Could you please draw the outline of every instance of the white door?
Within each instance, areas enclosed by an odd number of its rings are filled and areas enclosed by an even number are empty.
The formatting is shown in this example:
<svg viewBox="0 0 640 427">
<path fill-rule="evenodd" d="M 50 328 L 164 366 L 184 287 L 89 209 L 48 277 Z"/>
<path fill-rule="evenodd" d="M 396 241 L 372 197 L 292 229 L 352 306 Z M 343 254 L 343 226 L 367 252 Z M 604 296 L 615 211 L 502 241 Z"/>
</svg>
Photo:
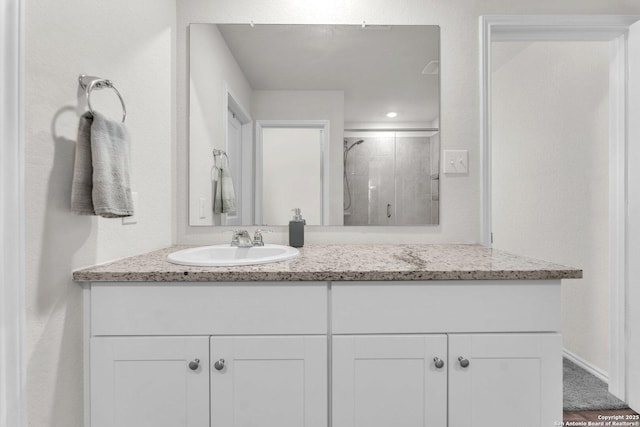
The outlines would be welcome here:
<svg viewBox="0 0 640 427">
<path fill-rule="evenodd" d="M 209 374 L 208 370 L 209 358 L 208 337 L 167 337 L 117 338 L 91 338 L 91 427 L 209 427 L 209 421 Z"/>
<path fill-rule="evenodd" d="M 627 180 L 628 208 L 628 253 L 627 320 L 627 373 L 626 377 L 628 405 L 636 411 L 640 411 L 640 264 L 640 168 L 638 164 L 640 157 L 640 23 L 634 23 L 630 29 L 628 39 L 628 54 L 629 70 L 628 81 L 629 87 L 628 94 L 629 118 L 628 133 L 628 176 Z"/>
<path fill-rule="evenodd" d="M 211 427 L 327 427 L 327 336 L 261 336 L 257 337 L 211 337 Z"/>
<path fill-rule="evenodd" d="M 447 335 L 420 335 L 406 336 L 381 335 L 377 336 L 333 336 L 333 373 L 332 394 L 333 427 L 442 427 L 447 425 Z M 436 364 L 435 358 L 439 358 L 445 365 Z"/>
<path fill-rule="evenodd" d="M 561 354 L 562 342 L 560 334 L 473 334 L 463 335 L 449 335 L 449 427 L 511 427 L 515 425 L 522 427 L 548 427 L 562 421 L 562 363 Z"/>
<path fill-rule="evenodd" d="M 261 145 L 257 162 L 258 176 L 257 191 L 261 191 L 260 196 L 261 203 L 257 208 L 257 223 L 267 225 L 287 225 L 293 215 L 291 209 L 300 208 L 307 225 L 323 225 L 323 205 L 325 173 L 323 161 L 324 139 L 324 129 L 316 127 L 263 127 L 261 133 Z"/>
</svg>

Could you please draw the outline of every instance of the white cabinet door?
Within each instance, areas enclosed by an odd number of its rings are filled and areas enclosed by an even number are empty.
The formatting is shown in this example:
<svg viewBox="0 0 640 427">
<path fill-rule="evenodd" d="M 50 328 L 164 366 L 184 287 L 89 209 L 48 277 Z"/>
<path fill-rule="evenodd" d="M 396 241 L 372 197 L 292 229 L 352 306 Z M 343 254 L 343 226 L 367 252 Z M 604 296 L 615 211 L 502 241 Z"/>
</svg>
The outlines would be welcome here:
<svg viewBox="0 0 640 427">
<path fill-rule="evenodd" d="M 247 336 L 243 337 L 211 337 L 211 427 L 327 427 L 327 336 Z"/>
<path fill-rule="evenodd" d="M 511 427 L 515 425 L 522 427 L 548 427 L 562 421 L 562 377 L 561 336 L 557 334 L 533 334 L 487 334 L 449 335 L 449 427 Z"/>
<path fill-rule="evenodd" d="M 91 427 L 209 427 L 209 356 L 208 337 L 100 337 L 91 339 Z M 197 358 L 199 366 L 192 364 Z"/>
<path fill-rule="evenodd" d="M 332 401 L 333 415 L 333 427 L 443 427 L 447 425 L 447 335 L 413 335 L 409 336 L 379 335 L 377 336 L 333 336 L 333 343 Z M 433 360 L 437 357 L 446 365 L 438 368 Z"/>
</svg>

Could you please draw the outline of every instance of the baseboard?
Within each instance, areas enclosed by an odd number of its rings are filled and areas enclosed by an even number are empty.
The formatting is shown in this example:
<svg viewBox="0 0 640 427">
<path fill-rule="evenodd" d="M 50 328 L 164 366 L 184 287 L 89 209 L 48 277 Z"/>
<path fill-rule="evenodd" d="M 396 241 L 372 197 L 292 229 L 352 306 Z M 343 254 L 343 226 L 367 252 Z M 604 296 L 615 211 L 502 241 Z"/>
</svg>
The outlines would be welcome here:
<svg viewBox="0 0 640 427">
<path fill-rule="evenodd" d="M 570 351 L 565 348 L 563 351 L 563 356 L 580 367 L 604 382 L 607 384 L 609 383 L 609 377 L 607 373 L 596 367 L 574 353 Z"/>
</svg>

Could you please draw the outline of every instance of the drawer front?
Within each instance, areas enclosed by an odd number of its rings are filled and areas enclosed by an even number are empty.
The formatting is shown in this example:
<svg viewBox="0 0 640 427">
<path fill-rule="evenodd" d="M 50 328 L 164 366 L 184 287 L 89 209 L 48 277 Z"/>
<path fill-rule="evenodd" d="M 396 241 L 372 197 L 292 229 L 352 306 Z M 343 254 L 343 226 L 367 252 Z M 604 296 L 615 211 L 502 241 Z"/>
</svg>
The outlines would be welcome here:
<svg viewBox="0 0 640 427">
<path fill-rule="evenodd" d="M 540 281 L 449 281 L 415 282 L 336 282 L 332 284 L 331 296 L 332 318 L 332 333 L 337 334 L 384 333 L 522 332 L 536 331 L 545 332 L 559 331 L 561 326 L 560 293 L 560 280 Z"/>
<path fill-rule="evenodd" d="M 327 334 L 327 284 L 323 282 L 309 282 L 288 284 L 262 282 L 258 283 L 170 283 L 166 284 L 156 283 L 135 284 L 127 283 L 103 283 L 91 285 L 91 332 L 92 336 L 109 335 L 243 335 L 280 334 Z"/>
</svg>

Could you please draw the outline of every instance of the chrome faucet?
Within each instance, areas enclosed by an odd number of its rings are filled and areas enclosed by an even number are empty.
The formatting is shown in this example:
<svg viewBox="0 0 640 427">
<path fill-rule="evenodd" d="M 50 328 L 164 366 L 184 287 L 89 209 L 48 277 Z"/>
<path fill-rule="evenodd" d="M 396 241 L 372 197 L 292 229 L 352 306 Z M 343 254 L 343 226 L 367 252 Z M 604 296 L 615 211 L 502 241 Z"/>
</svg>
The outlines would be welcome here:
<svg viewBox="0 0 640 427">
<path fill-rule="evenodd" d="M 253 247 L 254 245 L 252 240 L 247 230 L 234 230 L 232 240 L 230 244 L 231 246 L 242 247 L 242 248 L 249 247 Z"/>
<path fill-rule="evenodd" d="M 252 240 L 247 230 L 234 230 L 232 240 L 230 246 L 245 248 L 257 246 L 264 246 L 263 238 L 261 233 L 268 232 L 272 232 L 272 230 L 260 229 L 255 230 L 253 239 Z"/>
</svg>

